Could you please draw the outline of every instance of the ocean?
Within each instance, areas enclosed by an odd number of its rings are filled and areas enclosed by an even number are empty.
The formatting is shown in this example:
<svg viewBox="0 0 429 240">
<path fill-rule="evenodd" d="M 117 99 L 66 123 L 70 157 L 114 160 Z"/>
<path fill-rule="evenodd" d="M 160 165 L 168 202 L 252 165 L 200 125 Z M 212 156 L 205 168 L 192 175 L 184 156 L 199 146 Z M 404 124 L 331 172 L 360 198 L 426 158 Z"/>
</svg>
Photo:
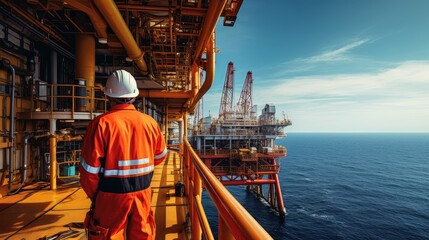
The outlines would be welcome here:
<svg viewBox="0 0 429 240">
<path fill-rule="evenodd" d="M 267 231 L 275 239 L 425 239 L 429 239 L 429 133 L 289 133 L 286 138 L 277 140 L 276 143 L 287 147 L 289 156 L 279 159 L 281 166 L 279 176 L 283 198 L 287 212 L 287 217 L 283 220 L 250 193 L 246 191 L 244 186 L 227 187 L 236 198 Z M 204 194 L 203 201 L 211 226 L 217 236 L 217 210 L 209 203 L 208 194 Z"/>
</svg>

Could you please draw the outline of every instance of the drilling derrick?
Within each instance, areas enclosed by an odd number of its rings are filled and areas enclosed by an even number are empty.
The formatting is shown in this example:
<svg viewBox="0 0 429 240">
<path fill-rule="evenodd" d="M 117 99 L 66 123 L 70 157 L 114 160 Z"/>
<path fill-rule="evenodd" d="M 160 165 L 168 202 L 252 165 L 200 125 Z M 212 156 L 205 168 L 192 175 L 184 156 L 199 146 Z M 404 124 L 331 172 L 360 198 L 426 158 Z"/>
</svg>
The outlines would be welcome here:
<svg viewBox="0 0 429 240">
<path fill-rule="evenodd" d="M 247 74 L 239 100 L 237 104 L 237 117 L 245 119 L 250 119 L 251 117 L 251 110 L 253 106 L 252 99 L 252 86 L 253 80 L 251 71 L 248 71 Z"/>
<path fill-rule="evenodd" d="M 206 130 L 197 132 L 192 137 L 192 141 L 198 155 L 221 183 L 228 186 L 235 185 L 247 185 L 247 190 L 266 200 L 272 208 L 278 211 L 283 217 L 286 213 L 284 205 L 278 176 L 281 158 L 286 156 L 286 148 L 274 144 L 276 139 L 285 137 L 284 128 L 292 123 L 288 120 L 281 121 L 275 118 L 276 109 L 274 105 L 266 104 L 258 118 L 256 116 L 256 109 L 252 104 L 252 88 L 253 80 L 251 71 L 248 72 L 241 93 L 235 113 L 233 107 L 233 98 L 234 72 L 233 63 L 229 62 L 220 105 L 219 115 L 218 119 L 214 119 L 210 116 L 203 118 L 201 126 Z"/>
<path fill-rule="evenodd" d="M 232 62 L 229 62 L 227 70 L 226 75 L 223 91 L 219 109 L 219 119 L 227 119 L 232 118 L 234 114 L 233 103 L 234 78 L 234 67 Z"/>
</svg>

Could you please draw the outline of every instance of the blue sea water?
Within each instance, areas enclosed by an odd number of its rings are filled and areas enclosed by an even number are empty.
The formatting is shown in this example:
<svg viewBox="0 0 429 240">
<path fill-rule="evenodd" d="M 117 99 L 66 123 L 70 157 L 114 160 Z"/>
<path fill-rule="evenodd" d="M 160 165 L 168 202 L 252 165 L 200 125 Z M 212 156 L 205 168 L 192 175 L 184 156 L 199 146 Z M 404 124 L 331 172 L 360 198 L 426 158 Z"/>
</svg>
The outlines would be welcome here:
<svg viewBox="0 0 429 240">
<path fill-rule="evenodd" d="M 289 133 L 288 137 L 275 142 L 288 148 L 288 156 L 280 159 L 281 167 L 279 174 L 283 198 L 287 211 L 286 219 L 282 220 L 259 200 L 249 193 L 241 186 L 228 188 L 237 199 L 274 239 L 420 239 L 429 239 L 429 133 Z M 217 227 L 217 212 L 207 202 L 208 195 L 204 195 L 203 200 L 210 224 L 215 231 Z"/>
</svg>

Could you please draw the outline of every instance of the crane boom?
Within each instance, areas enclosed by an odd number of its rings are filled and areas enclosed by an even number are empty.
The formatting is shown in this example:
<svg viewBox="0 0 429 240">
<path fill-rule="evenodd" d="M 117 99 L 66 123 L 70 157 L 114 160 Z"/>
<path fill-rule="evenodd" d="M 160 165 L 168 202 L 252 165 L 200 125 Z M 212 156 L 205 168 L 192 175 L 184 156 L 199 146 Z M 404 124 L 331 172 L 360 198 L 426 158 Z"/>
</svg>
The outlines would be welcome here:
<svg viewBox="0 0 429 240">
<path fill-rule="evenodd" d="M 229 62 L 227 70 L 226 75 L 225 81 L 220 104 L 219 113 L 219 119 L 224 118 L 222 119 L 227 119 L 231 118 L 234 114 L 233 102 L 234 80 L 234 69 L 233 62 Z"/>
<path fill-rule="evenodd" d="M 251 71 L 248 71 L 246 77 L 241 94 L 239 100 L 237 104 L 237 115 L 243 118 L 249 118 L 250 116 L 250 112 L 253 105 L 252 100 L 252 86 L 253 80 Z"/>
</svg>

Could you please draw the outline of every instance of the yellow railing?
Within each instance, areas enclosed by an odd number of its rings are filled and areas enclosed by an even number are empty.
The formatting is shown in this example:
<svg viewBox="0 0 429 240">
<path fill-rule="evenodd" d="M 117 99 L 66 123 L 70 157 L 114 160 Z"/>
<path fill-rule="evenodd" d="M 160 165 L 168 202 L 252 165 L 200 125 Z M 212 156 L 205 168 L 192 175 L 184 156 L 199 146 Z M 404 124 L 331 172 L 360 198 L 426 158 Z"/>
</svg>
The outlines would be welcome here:
<svg viewBox="0 0 429 240">
<path fill-rule="evenodd" d="M 33 85 L 32 96 L 35 105 L 33 107 L 32 111 L 51 112 L 69 112 L 73 115 L 76 112 L 104 113 L 107 109 L 107 100 L 101 88 L 99 87 L 91 87 L 82 85 L 70 84 L 54 84 L 38 83 Z"/>
<path fill-rule="evenodd" d="M 183 167 L 186 190 L 189 200 L 189 208 L 192 225 L 192 239 L 201 239 L 201 233 L 204 239 L 210 240 L 214 238 L 202 205 L 201 200 L 202 186 L 206 190 L 212 200 L 218 211 L 218 239 L 273 239 L 265 230 L 229 192 L 218 180 L 197 155 L 189 143 L 186 139 L 183 145 Z"/>
<path fill-rule="evenodd" d="M 78 172 L 76 167 L 78 167 L 80 163 L 81 150 L 77 150 L 61 151 L 56 151 L 56 161 L 57 159 L 56 166 L 56 175 L 57 179 L 72 178 L 74 178 L 78 176 Z M 45 159 L 49 159 L 49 161 L 51 160 L 50 153 L 45 153 Z M 51 173 L 47 173 L 48 176 Z"/>
</svg>

